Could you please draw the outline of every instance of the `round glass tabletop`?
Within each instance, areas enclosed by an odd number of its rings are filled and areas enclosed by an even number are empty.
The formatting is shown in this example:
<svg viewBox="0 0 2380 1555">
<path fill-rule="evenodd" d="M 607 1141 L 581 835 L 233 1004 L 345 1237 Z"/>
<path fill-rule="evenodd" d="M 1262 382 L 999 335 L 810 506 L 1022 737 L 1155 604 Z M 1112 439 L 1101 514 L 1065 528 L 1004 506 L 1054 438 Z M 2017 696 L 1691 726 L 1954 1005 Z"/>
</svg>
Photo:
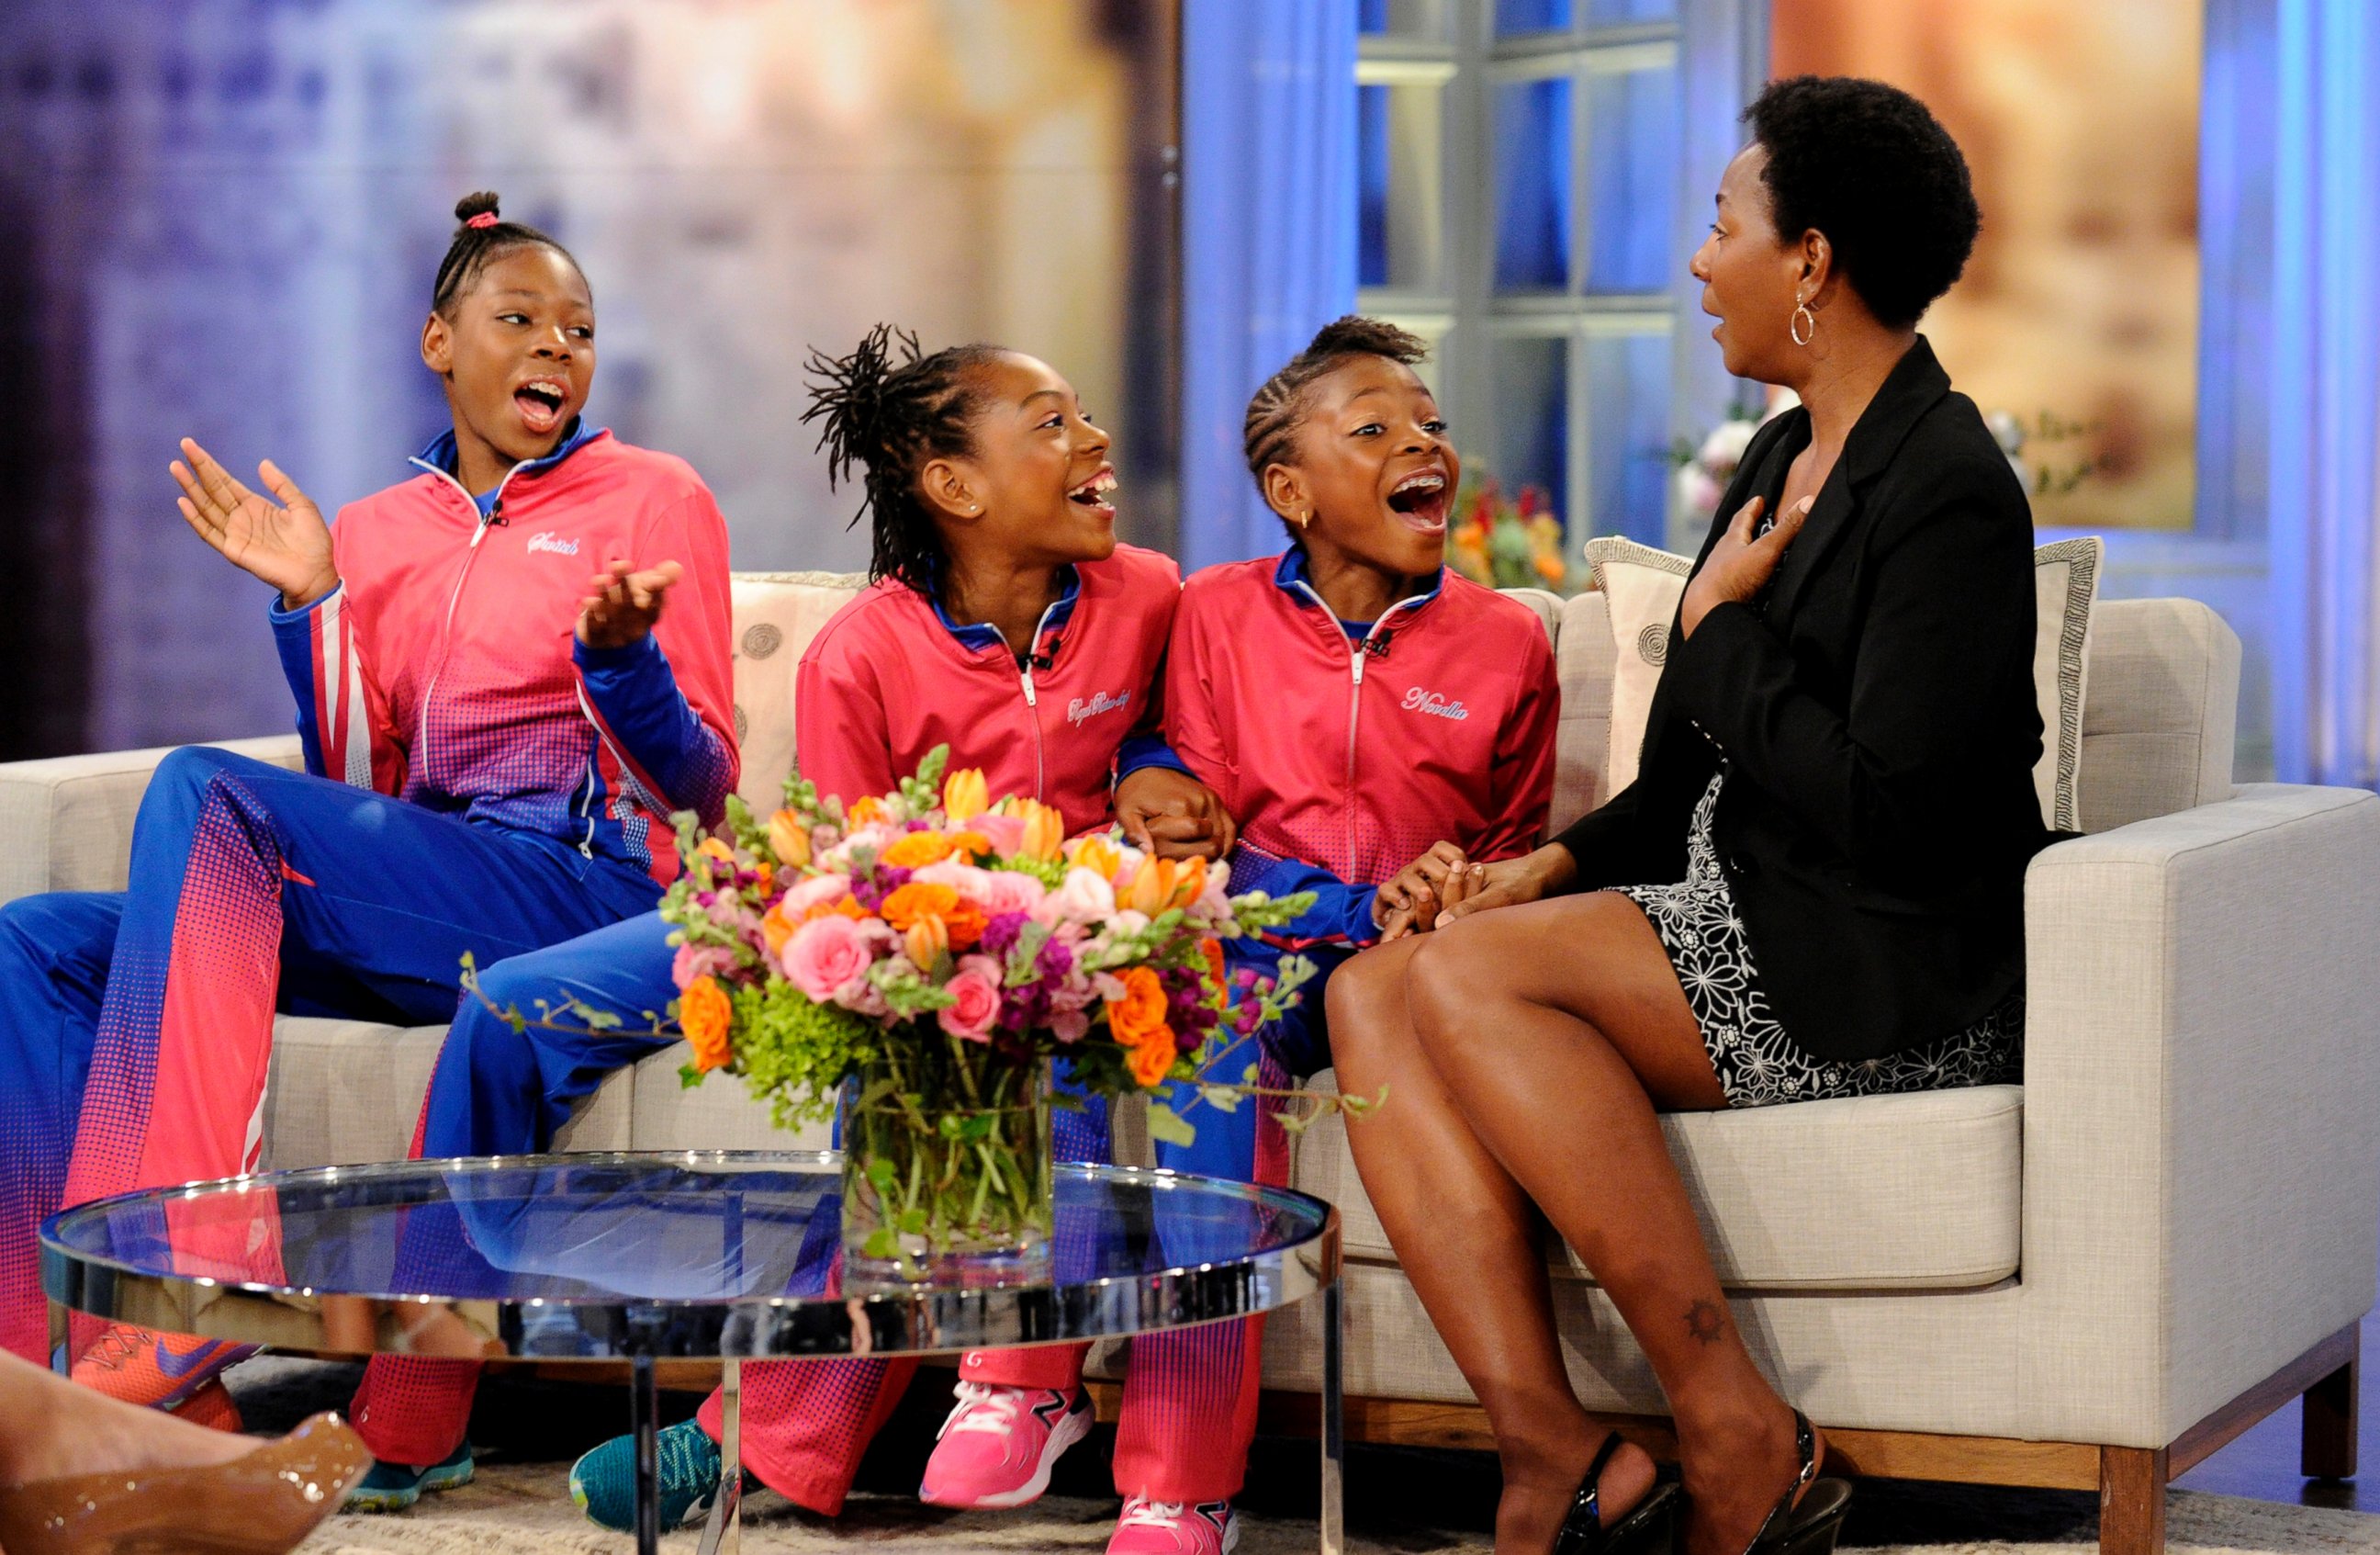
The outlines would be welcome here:
<svg viewBox="0 0 2380 1555">
<path fill-rule="evenodd" d="M 835 1153 L 690 1152 L 466 1159 L 272 1172 L 104 1199 L 60 1212 L 42 1226 L 42 1282 L 51 1300 L 75 1311 L 169 1331 L 331 1354 L 384 1353 L 570 1361 L 640 1355 L 714 1358 L 928 1353 L 1125 1335 L 1269 1311 L 1326 1288 L 1339 1277 L 1339 1219 L 1328 1203 L 1290 1190 L 1131 1168 L 1060 1165 L 1055 1173 L 1053 1276 L 1048 1283 L 844 1291 L 839 1274 L 841 1160 Z"/>
</svg>

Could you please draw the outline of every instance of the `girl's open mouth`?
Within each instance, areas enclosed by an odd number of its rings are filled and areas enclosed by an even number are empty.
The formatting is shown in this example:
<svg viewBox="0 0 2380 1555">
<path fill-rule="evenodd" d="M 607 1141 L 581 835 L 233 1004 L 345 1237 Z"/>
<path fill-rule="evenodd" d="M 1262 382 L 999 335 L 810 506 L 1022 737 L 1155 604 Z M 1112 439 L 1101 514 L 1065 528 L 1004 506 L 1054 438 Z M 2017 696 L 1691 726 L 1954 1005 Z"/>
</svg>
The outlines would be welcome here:
<svg viewBox="0 0 2380 1555">
<path fill-rule="evenodd" d="M 1115 508 L 1106 498 L 1106 494 L 1115 490 L 1118 482 L 1111 467 L 1103 467 L 1098 473 L 1068 492 L 1067 500 L 1111 518 L 1115 516 Z"/>
<path fill-rule="evenodd" d="M 525 424 L 531 432 L 540 434 L 552 431 L 560 424 L 568 395 L 567 388 L 558 380 L 540 378 L 523 383 L 514 390 L 513 400 Z"/>
<path fill-rule="evenodd" d="M 1446 476 L 1433 469 L 1413 473 L 1398 483 L 1388 495 L 1387 505 L 1402 521 L 1425 533 L 1440 534 L 1444 533 L 1450 496 Z"/>
</svg>

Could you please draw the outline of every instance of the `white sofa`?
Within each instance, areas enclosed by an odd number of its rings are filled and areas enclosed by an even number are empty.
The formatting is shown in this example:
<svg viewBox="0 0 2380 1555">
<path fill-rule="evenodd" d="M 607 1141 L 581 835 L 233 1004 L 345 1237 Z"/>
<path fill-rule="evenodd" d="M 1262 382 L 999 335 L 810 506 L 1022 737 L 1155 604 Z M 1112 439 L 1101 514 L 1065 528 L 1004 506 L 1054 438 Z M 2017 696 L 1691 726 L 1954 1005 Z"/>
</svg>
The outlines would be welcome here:
<svg viewBox="0 0 2380 1555">
<path fill-rule="evenodd" d="M 2361 790 L 2230 784 L 2239 641 L 2204 605 L 2164 600 L 2103 602 L 2095 622 L 2080 780 L 2084 836 L 2042 853 L 2027 879 L 2029 1014 L 2024 1085 L 1670 1119 L 1670 1135 L 1746 1333 L 1780 1387 L 1828 1427 L 1850 1465 L 1871 1475 L 2102 1489 L 2102 1549 L 2133 1555 L 2163 1547 L 2163 1485 L 2265 1414 L 2304 1393 L 2308 1473 L 2352 1473 L 2355 1325 L 2373 1303 L 2380 1205 L 2380 1060 L 2371 1040 L 2380 990 L 2380 798 Z M 1339 1203 L 1346 1221 L 1349 1433 L 1357 1440 L 1484 1447 L 1485 1423 L 1398 1269 L 1347 1157 L 1342 1125 L 1326 1122 L 1300 1143 L 1293 1184 Z M 276 1043 L 267 1124 L 268 1160 L 282 1167 L 402 1157 L 441 1031 L 285 1018 Z M 38 890 L 121 888 L 131 820 L 157 750 L 0 765 L 0 901 Z M 815 574 L 739 577 L 737 687 L 748 797 L 767 801 L 789 760 L 792 662 L 852 580 Z M 672 1052 L 617 1075 L 577 1113 L 563 1148 L 758 1148 L 793 1144 L 730 1084 L 682 1089 Z M 1602 599 L 1522 592 L 1555 638 L 1564 689 L 1554 826 L 1601 799 L 1614 653 Z M 1582 1269 L 1555 1248 L 1556 1299 L 1580 1393 L 1660 1445 L 1659 1396 L 1642 1355 Z M 1313 1429 L 1319 1313 L 1295 1308 L 1271 1320 L 1265 1361 L 1270 1429 Z M 233 743 L 295 765 L 293 739 Z"/>
</svg>

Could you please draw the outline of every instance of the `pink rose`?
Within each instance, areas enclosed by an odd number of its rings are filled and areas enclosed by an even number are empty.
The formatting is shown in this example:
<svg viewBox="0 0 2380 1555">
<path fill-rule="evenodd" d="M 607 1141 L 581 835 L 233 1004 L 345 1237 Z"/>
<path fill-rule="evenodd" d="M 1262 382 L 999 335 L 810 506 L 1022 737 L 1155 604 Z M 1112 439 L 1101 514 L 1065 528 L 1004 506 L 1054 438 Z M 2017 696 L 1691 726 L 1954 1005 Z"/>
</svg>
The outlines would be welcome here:
<svg viewBox="0 0 2380 1555">
<path fill-rule="evenodd" d="M 1023 845 L 1024 823 L 1021 818 L 986 813 L 976 816 L 965 823 L 965 829 L 985 838 L 996 855 L 1004 857 L 1015 855 Z"/>
<path fill-rule="evenodd" d="M 864 975 L 873 958 L 869 936 L 858 922 L 840 915 L 829 915 L 802 925 L 785 944 L 782 959 L 785 975 L 804 995 L 820 1003 L 830 1002 L 846 984 Z"/>
<path fill-rule="evenodd" d="M 911 877 L 913 881 L 948 885 L 965 899 L 986 906 L 989 917 L 992 910 L 989 906 L 993 873 L 950 857 L 916 869 Z"/>
<path fill-rule="evenodd" d="M 988 1043 L 991 1027 L 1000 1012 L 1002 971 L 998 962 L 986 955 L 963 956 L 944 989 L 954 1002 L 938 1012 L 938 1023 L 946 1033 L 964 1039 Z"/>
<path fill-rule="evenodd" d="M 813 907 L 830 905 L 849 893 L 847 877 L 838 874 L 826 874 L 803 878 L 787 891 L 783 900 L 783 915 L 786 919 L 798 920 Z"/>
<path fill-rule="evenodd" d="M 1069 1044 L 1079 1041 L 1088 1031 L 1089 1017 L 1082 1009 L 1060 1009 L 1051 1016 L 1050 1023 L 1052 1033 L 1060 1042 Z"/>
<path fill-rule="evenodd" d="M 722 976 L 732 971 L 736 964 L 733 950 L 715 945 L 686 943 L 676 949 L 672 970 L 672 980 L 682 990 L 699 978 Z"/>
<path fill-rule="evenodd" d="M 1047 894 L 1047 889 L 1036 877 L 1007 870 L 987 871 L 986 892 L 983 903 L 987 917 L 995 917 L 1011 911 L 1029 913 Z"/>
</svg>

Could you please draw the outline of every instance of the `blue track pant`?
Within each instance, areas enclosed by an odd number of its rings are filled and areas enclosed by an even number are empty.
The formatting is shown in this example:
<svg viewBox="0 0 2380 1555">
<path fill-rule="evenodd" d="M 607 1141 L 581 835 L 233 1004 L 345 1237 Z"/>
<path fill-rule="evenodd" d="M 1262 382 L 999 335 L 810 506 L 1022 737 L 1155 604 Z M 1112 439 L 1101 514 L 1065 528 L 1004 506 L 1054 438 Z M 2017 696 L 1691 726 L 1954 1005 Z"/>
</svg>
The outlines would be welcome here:
<svg viewBox="0 0 2380 1555">
<path fill-rule="evenodd" d="M 217 749 L 195 747 L 167 755 L 147 787 L 134 829 L 128 893 L 31 896 L 0 906 L 0 1344 L 30 1359 L 46 1353 L 46 1310 L 39 1290 L 35 1227 L 61 1205 L 116 1192 L 237 1173 L 256 1160 L 274 1011 L 423 1024 L 451 1017 L 464 954 L 485 966 L 649 909 L 659 890 L 644 874 L 533 834 L 481 824 Z"/>
</svg>

